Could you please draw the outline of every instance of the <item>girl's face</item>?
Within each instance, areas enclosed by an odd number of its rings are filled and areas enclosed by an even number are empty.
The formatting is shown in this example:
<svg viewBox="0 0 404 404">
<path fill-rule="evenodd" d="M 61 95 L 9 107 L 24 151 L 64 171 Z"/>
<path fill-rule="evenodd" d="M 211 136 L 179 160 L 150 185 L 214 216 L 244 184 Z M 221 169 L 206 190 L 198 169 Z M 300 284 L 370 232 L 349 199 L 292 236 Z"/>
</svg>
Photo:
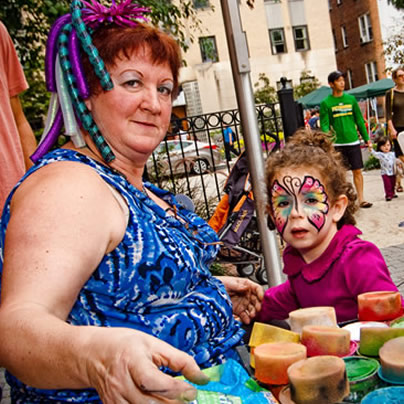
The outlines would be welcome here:
<svg viewBox="0 0 404 404">
<path fill-rule="evenodd" d="M 391 151 L 391 145 L 390 141 L 387 141 L 384 145 L 380 146 L 380 150 L 385 153 L 387 153 Z"/>
<path fill-rule="evenodd" d="M 287 243 L 299 250 L 306 262 L 310 262 L 317 258 L 326 248 L 337 231 L 337 223 L 344 214 L 347 204 L 347 199 L 346 195 L 341 195 L 333 205 L 330 201 L 323 180 L 316 169 L 302 167 L 300 168 L 284 168 L 277 173 L 271 185 L 270 205 L 271 215 L 278 231 Z"/>
</svg>

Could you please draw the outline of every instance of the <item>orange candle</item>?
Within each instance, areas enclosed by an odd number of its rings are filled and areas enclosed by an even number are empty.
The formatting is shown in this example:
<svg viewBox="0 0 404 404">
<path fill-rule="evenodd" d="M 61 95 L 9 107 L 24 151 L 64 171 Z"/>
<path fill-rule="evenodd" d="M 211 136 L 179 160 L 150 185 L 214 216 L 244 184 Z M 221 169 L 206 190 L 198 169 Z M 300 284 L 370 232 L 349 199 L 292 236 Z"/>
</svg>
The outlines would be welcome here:
<svg viewBox="0 0 404 404">
<path fill-rule="evenodd" d="M 380 291 L 378 292 L 369 292 L 358 295 L 357 299 L 358 301 L 358 310 L 359 320 L 364 321 L 383 321 L 392 320 L 402 315 L 403 314 L 403 310 L 401 302 L 401 296 L 399 292 L 389 291 Z"/>
<path fill-rule="evenodd" d="M 255 348 L 254 352 L 255 366 L 255 375 L 256 379 L 263 383 L 279 385 L 288 383 L 287 369 L 292 364 L 302 359 L 306 358 L 306 347 L 300 344 L 291 342 L 279 342 L 275 343 L 270 343 L 262 344 Z"/>
</svg>

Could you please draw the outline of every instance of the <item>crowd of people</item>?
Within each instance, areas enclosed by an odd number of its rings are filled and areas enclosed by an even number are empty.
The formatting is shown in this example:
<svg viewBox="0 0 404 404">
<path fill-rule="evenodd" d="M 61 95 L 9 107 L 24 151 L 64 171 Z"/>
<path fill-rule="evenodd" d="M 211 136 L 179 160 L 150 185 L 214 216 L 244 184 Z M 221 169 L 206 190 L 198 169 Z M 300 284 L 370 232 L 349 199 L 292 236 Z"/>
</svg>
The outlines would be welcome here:
<svg viewBox="0 0 404 404">
<path fill-rule="evenodd" d="M 219 237 L 205 221 L 179 204 L 174 195 L 144 180 L 143 173 L 147 160 L 166 135 L 178 86 L 181 55 L 177 42 L 170 36 L 142 21 L 145 10 L 139 7 L 100 9 L 89 3 L 73 0 L 70 13 L 56 20 L 49 35 L 46 62 L 46 85 L 53 94 L 52 116 L 38 148 L 33 152 L 32 134 L 21 117 L 21 107 L 16 97 L 26 86 L 21 74 L 13 67 L 19 85 L 10 84 L 8 97 L 20 112 L 6 118 L 21 130 L 9 135 L 21 140 L 19 157 L 30 155 L 35 164 L 26 163 L 12 180 L 11 189 L 1 186 L 6 198 L 0 224 L 0 366 L 7 369 L 6 378 L 13 403 L 67 402 L 84 403 L 177 403 L 191 401 L 197 396 L 195 386 L 172 376 L 181 375 L 195 384 L 207 384 L 208 378 L 201 370 L 232 359 L 240 360 L 236 348 L 244 343 L 245 328 L 257 319 L 266 322 L 286 319 L 290 311 L 300 307 L 335 306 L 339 323 L 357 318 L 357 295 L 366 291 L 397 290 L 377 246 L 359 239 L 360 230 L 355 227 L 354 214 L 358 207 L 370 207 L 363 197 L 360 173 L 362 166 L 357 153 L 359 138 L 345 128 L 358 125 L 364 141 L 368 142 L 355 102 L 343 93 L 343 74 L 335 71 L 328 78 L 334 93 L 313 116 L 322 130 L 303 130 L 296 133 L 279 153 L 272 153 L 266 163 L 266 187 L 268 199 L 268 215 L 287 245 L 283 257 L 287 282 L 264 291 L 261 285 L 244 278 L 211 275 L 210 267 L 220 247 Z M 346 108 L 349 103 L 355 122 L 341 123 L 335 113 L 335 98 L 342 98 Z M 398 86 L 392 102 L 391 130 L 401 131 L 398 108 L 402 86 Z M 54 147 L 57 136 L 63 124 L 73 138 L 62 147 Z M 356 191 L 347 179 L 345 163 L 353 170 Z M 234 140 L 229 127 L 227 138 L 229 156 Z M 337 135 L 336 141 L 328 132 L 333 130 Z"/>
</svg>

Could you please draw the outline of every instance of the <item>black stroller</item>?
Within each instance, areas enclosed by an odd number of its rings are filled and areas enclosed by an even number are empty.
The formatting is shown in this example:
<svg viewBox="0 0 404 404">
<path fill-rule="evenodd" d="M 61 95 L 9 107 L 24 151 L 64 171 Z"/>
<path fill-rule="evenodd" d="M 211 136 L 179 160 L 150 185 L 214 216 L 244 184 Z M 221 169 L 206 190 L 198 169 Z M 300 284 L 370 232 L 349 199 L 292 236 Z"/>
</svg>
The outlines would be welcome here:
<svg viewBox="0 0 404 404">
<path fill-rule="evenodd" d="M 255 278 L 262 284 L 267 284 L 268 280 L 263 257 L 261 250 L 260 239 L 255 212 L 255 204 L 251 186 L 246 153 L 243 152 L 233 167 L 226 182 L 224 189 L 224 195 L 220 201 L 209 221 L 210 226 L 217 232 L 219 237 L 223 244 L 218 256 L 220 262 L 230 263 L 235 265 L 240 276 L 247 277 L 252 276 L 255 272 Z"/>
</svg>

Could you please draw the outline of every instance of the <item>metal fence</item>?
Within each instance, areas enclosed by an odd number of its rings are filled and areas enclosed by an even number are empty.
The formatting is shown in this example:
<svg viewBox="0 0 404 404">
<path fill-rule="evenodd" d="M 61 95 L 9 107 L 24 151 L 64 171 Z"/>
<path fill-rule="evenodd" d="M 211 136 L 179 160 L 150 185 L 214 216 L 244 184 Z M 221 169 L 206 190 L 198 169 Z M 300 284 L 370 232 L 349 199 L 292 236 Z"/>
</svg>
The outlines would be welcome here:
<svg viewBox="0 0 404 404">
<path fill-rule="evenodd" d="M 146 178 L 161 188 L 167 189 L 176 194 L 184 194 L 191 198 L 194 203 L 196 212 L 206 219 L 210 218 L 223 193 L 223 187 L 226 179 L 235 161 L 236 154 L 242 152 L 244 148 L 244 140 L 241 126 L 239 110 L 236 109 L 182 118 L 172 119 L 171 125 L 173 129 L 151 157 L 147 166 Z M 257 117 L 264 158 L 275 148 L 279 147 L 283 139 L 283 131 L 279 103 L 256 106 Z M 226 152 L 224 128 L 231 127 L 234 134 L 234 152 Z"/>
</svg>

